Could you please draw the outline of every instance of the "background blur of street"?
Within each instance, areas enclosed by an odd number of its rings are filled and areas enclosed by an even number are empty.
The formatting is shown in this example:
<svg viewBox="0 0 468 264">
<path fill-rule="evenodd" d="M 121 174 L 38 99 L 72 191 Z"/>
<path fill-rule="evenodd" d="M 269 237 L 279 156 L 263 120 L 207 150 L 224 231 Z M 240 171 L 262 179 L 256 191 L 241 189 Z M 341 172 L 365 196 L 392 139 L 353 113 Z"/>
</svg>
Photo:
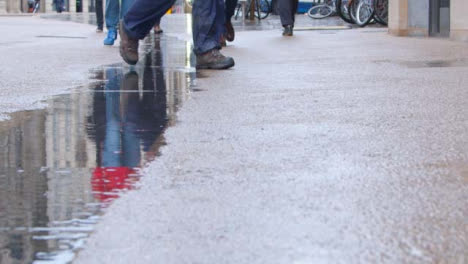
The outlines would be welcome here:
<svg viewBox="0 0 468 264">
<path fill-rule="evenodd" d="M 263 21 L 234 20 L 236 39 L 221 51 L 236 60 L 235 68 L 225 71 L 196 70 L 191 35 L 191 15 L 173 14 L 163 17 L 161 36 L 151 34 L 141 42 L 139 64 L 131 67 L 121 61 L 117 45 L 109 47 L 102 46 L 104 34 L 95 32 L 95 14 L 68 12 L 60 14 L 49 11 L 32 16 L 8 14 L 0 15 L 0 227 L 0 264 L 35 263 L 292 263 L 467 263 L 468 259 L 468 65 L 468 44 L 458 39 L 426 36 L 400 37 L 391 35 L 388 28 L 377 24 L 361 28 L 334 17 L 314 20 L 303 14 L 298 15 L 293 38 L 282 38 L 279 17 L 273 14 Z"/>
</svg>

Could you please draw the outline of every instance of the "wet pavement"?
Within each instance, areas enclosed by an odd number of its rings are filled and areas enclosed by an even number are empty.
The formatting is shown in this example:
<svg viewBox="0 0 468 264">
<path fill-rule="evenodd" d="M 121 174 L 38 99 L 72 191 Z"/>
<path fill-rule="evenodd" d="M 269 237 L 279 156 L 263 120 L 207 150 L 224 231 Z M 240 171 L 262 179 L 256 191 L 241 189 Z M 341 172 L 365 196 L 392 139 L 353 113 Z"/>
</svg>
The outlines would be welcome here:
<svg viewBox="0 0 468 264">
<path fill-rule="evenodd" d="M 281 38 L 277 18 L 243 27 L 224 52 L 235 57 L 237 66 L 228 71 L 194 71 L 189 40 L 190 16 L 168 15 L 163 25 L 168 34 L 159 41 L 148 39 L 141 64 L 134 68 L 110 63 L 85 76 L 91 83 L 47 100 L 45 109 L 14 112 L 8 121 L 0 122 L 0 263 L 66 263 L 79 253 L 75 263 L 285 263 L 465 263 L 467 258 L 467 202 L 468 140 L 467 105 L 466 45 L 442 40 L 396 38 L 388 36 L 383 28 L 331 31 L 298 31 L 293 38 Z M 117 48 L 102 48 L 102 38 L 74 31 L 70 34 L 45 30 L 35 34 L 33 41 L 86 45 L 94 41 L 88 53 L 118 56 Z M 315 23 L 302 16 L 297 19 L 302 27 L 338 24 L 334 18 Z M 29 45 L 18 38 L 0 44 L 6 47 Z M 92 19 L 63 16 L 59 19 L 93 24 Z M 17 89 L 21 94 L 38 88 Z M 77 61 L 73 56 L 66 56 L 67 61 Z"/>
<path fill-rule="evenodd" d="M 197 87 L 205 91 L 193 94 L 178 113 L 179 123 L 165 132 L 167 147 L 161 148 L 162 155 L 147 167 L 139 191 L 128 193 L 116 201 L 99 222 L 85 249 L 78 256 L 74 264 L 127 263 L 239 263 L 307 264 L 312 263 L 444 263 L 465 264 L 467 259 L 468 172 L 468 82 L 467 67 L 461 63 L 453 67 L 443 67 L 449 62 L 466 60 L 468 53 L 466 44 L 446 40 L 392 37 L 379 27 L 328 32 L 318 31 L 297 31 L 292 38 L 282 38 L 280 29 L 237 32 L 235 41 L 222 51 L 236 59 L 236 67 L 227 71 L 202 71 L 204 78 L 197 79 Z M 111 231 L 122 226 L 126 226 L 118 232 Z"/>
<path fill-rule="evenodd" d="M 0 263 L 67 263 L 73 258 L 76 251 L 83 247 L 84 240 L 93 229 L 100 216 L 114 199 L 118 198 L 122 192 L 136 188 L 141 175 L 140 168 L 158 156 L 160 147 L 165 144 L 164 130 L 175 123 L 177 110 L 188 96 L 195 81 L 195 74 L 190 44 L 170 37 L 153 38 L 146 40 L 144 48 L 146 54 L 138 66 L 130 67 L 120 64 L 108 65 L 94 70 L 90 73 L 92 84 L 74 89 L 68 94 L 56 96 L 44 102 L 48 106 L 44 109 L 18 112 L 11 114 L 10 119 L 0 123 Z"/>
</svg>

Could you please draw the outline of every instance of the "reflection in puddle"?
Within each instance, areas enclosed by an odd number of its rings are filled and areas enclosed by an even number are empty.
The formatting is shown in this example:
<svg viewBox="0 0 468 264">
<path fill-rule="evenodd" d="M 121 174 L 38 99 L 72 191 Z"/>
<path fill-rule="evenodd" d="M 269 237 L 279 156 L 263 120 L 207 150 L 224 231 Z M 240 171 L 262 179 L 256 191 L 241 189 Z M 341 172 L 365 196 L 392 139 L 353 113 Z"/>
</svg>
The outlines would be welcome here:
<svg viewBox="0 0 468 264">
<path fill-rule="evenodd" d="M 144 46 L 147 53 L 136 67 L 113 65 L 93 72 L 96 81 L 92 86 L 79 89 L 68 95 L 64 95 L 48 100 L 48 109 L 18 112 L 11 115 L 11 119 L 0 124 L 0 263 L 67 263 L 73 259 L 75 251 L 83 246 L 83 241 L 93 229 L 103 209 L 123 191 L 134 188 L 134 184 L 140 177 L 139 170 L 144 164 L 158 156 L 159 148 L 164 144 L 163 133 L 166 127 L 174 123 L 176 110 L 187 96 L 195 78 L 191 48 L 188 43 L 169 38 L 163 38 L 159 40 L 149 39 Z"/>
</svg>

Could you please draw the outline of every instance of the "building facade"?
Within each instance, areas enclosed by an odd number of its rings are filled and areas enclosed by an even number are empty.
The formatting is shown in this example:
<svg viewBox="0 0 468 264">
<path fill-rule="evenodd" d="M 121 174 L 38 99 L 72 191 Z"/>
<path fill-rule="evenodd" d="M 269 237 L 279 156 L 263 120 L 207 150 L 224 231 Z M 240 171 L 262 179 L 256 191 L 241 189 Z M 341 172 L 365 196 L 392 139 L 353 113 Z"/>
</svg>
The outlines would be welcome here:
<svg viewBox="0 0 468 264">
<path fill-rule="evenodd" d="M 422 36 L 449 37 L 455 40 L 468 41 L 468 17 L 466 14 L 468 11 L 468 1 L 464 0 L 389 0 L 389 32 L 394 35 L 403 36 Z"/>
<path fill-rule="evenodd" d="M 11 13 L 11 14 L 20 13 L 27 13 L 33 11 L 29 8 L 31 7 L 30 3 L 34 2 L 34 0 L 0 0 L 0 14 Z M 64 0 L 65 11 L 74 13 L 77 12 L 82 12 L 86 13 L 94 10 L 94 4 L 95 0 Z M 54 0 L 40 0 L 40 12 L 55 12 Z"/>
</svg>

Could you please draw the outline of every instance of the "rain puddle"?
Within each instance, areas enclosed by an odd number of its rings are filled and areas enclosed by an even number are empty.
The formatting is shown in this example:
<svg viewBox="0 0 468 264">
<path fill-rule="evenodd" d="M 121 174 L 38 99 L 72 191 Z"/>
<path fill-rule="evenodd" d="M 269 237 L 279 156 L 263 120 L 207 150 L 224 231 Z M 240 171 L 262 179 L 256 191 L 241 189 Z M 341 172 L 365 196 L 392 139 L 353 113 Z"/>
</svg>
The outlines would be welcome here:
<svg viewBox="0 0 468 264">
<path fill-rule="evenodd" d="M 95 224 L 108 205 L 123 192 L 135 188 L 135 183 L 141 178 L 140 168 L 158 156 L 160 147 L 165 144 L 163 134 L 166 128 L 175 123 L 177 110 L 189 94 L 196 77 L 190 43 L 167 37 L 153 38 L 145 40 L 145 54 L 140 55 L 141 61 L 137 66 L 131 67 L 120 64 L 103 67 L 92 72 L 94 81 L 91 85 L 74 90 L 69 94 L 57 96 L 45 102 L 49 106 L 45 109 L 12 113 L 8 121 L 0 122 L 0 263 L 69 263 L 77 251 L 83 247 L 84 240 L 93 230 Z"/>
</svg>

